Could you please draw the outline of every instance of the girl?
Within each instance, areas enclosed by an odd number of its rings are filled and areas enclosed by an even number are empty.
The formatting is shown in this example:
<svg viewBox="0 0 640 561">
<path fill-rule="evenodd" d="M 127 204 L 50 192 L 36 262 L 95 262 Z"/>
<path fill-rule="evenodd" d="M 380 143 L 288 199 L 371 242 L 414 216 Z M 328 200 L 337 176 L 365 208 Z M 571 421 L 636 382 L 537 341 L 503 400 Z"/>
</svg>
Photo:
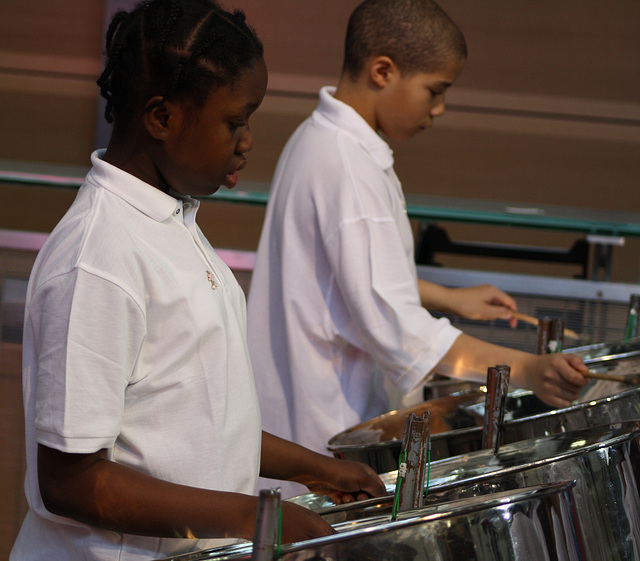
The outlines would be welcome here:
<svg viewBox="0 0 640 561">
<path fill-rule="evenodd" d="M 297 481 L 340 502 L 384 493 L 384 487 L 372 470 L 362 465 L 328 458 L 261 432 L 259 411 L 245 339 L 245 301 L 239 285 L 196 226 L 197 196 L 207 196 L 223 185 L 232 189 L 253 142 L 247 122 L 264 97 L 267 79 L 262 46 L 240 12 L 228 13 L 209 0 L 154 0 L 115 16 L 107 33 L 107 65 L 98 82 L 107 101 L 106 118 L 115 125 L 108 149 L 92 154 L 92 167 L 71 208 L 52 233 L 38 257 L 31 276 L 25 311 L 24 380 L 27 448 L 27 496 L 30 508 L 11 555 L 11 560 L 50 559 L 151 559 L 228 543 L 215 538 L 252 538 L 258 499 L 254 495 L 258 474 Z M 287 503 L 283 505 L 283 541 L 295 541 L 331 533 L 333 529 L 308 510 Z"/>
</svg>

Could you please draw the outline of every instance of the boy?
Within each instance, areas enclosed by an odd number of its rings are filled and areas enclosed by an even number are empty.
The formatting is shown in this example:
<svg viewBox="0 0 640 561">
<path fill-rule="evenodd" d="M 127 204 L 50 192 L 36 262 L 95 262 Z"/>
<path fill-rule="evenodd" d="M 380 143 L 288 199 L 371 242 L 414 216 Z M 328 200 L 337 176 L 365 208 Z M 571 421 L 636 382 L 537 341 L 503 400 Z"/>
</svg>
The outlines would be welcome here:
<svg viewBox="0 0 640 561">
<path fill-rule="evenodd" d="M 470 294 L 418 281 L 413 256 L 413 241 L 400 184 L 394 172 L 392 152 L 378 131 L 395 140 L 405 140 L 432 125 L 433 118 L 443 113 L 445 91 L 454 83 L 466 60 L 466 45 L 462 33 L 440 7 L 430 0 L 367 0 L 358 6 L 349 20 L 343 70 L 337 89 L 322 88 L 318 108 L 296 131 L 284 149 L 276 170 L 249 297 L 249 342 L 265 429 L 326 454 L 326 441 L 338 432 L 389 409 L 387 382 L 406 395 L 435 370 L 449 376 L 484 381 L 487 367 L 504 362 L 511 366 L 513 385 L 533 389 L 542 399 L 556 406 L 569 405 L 585 382 L 580 358 L 565 356 L 537 356 L 492 345 L 461 333 L 445 319 L 435 320 L 424 307 L 489 318 L 493 306 L 507 318 L 516 304 L 494 287 L 471 288 L 474 312 L 465 312 Z"/>
</svg>

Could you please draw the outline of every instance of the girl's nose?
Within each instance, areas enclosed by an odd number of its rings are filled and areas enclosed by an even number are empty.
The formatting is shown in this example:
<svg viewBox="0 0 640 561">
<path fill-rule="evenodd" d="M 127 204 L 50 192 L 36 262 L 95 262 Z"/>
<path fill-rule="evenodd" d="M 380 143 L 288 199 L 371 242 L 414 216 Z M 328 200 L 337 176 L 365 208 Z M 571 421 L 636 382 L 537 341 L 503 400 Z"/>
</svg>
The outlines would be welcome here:
<svg viewBox="0 0 640 561">
<path fill-rule="evenodd" d="M 253 146 L 253 136 L 249 127 L 247 126 L 244 132 L 237 145 L 236 151 L 239 153 L 245 153 L 251 150 Z"/>
</svg>

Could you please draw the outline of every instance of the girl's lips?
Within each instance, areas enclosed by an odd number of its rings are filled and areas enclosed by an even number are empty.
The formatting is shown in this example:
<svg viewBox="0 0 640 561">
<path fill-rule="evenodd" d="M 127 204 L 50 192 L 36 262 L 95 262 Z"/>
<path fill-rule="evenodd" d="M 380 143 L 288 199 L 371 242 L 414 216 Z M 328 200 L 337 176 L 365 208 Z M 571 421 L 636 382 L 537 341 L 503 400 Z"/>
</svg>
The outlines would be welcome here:
<svg viewBox="0 0 640 561">
<path fill-rule="evenodd" d="M 244 168 L 246 164 L 246 160 L 244 160 L 237 169 L 233 172 L 226 174 L 225 179 L 224 185 L 229 189 L 233 188 L 237 185 L 238 179 L 238 172 Z"/>
<path fill-rule="evenodd" d="M 233 189 L 237 184 L 238 180 L 238 172 L 236 171 L 237 172 L 230 173 L 225 176 L 224 186 L 229 189 Z"/>
</svg>

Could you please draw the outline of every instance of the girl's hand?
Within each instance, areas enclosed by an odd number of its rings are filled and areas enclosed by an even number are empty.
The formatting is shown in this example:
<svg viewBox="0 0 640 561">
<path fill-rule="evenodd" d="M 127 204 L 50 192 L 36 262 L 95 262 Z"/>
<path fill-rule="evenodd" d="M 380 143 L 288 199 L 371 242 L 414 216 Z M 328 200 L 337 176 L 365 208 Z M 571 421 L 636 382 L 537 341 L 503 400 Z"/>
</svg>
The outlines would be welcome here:
<svg viewBox="0 0 640 561">
<path fill-rule="evenodd" d="M 318 478 L 300 482 L 307 486 L 311 492 L 329 496 L 335 504 L 343 504 L 374 497 L 383 496 L 387 494 L 386 488 L 374 470 L 369 466 L 359 462 L 338 459 L 325 456 L 320 456 L 318 464 Z"/>
<path fill-rule="evenodd" d="M 338 459 L 312 451 L 263 431 L 260 475 L 269 478 L 294 481 L 308 487 L 312 492 L 329 496 L 336 504 L 340 504 L 387 494 L 385 486 L 372 468 L 362 463 Z"/>
<path fill-rule="evenodd" d="M 317 538 L 336 533 L 335 530 L 316 513 L 308 509 L 287 501 L 282 501 L 281 505 L 282 509 L 282 543 L 290 543 Z"/>
</svg>

